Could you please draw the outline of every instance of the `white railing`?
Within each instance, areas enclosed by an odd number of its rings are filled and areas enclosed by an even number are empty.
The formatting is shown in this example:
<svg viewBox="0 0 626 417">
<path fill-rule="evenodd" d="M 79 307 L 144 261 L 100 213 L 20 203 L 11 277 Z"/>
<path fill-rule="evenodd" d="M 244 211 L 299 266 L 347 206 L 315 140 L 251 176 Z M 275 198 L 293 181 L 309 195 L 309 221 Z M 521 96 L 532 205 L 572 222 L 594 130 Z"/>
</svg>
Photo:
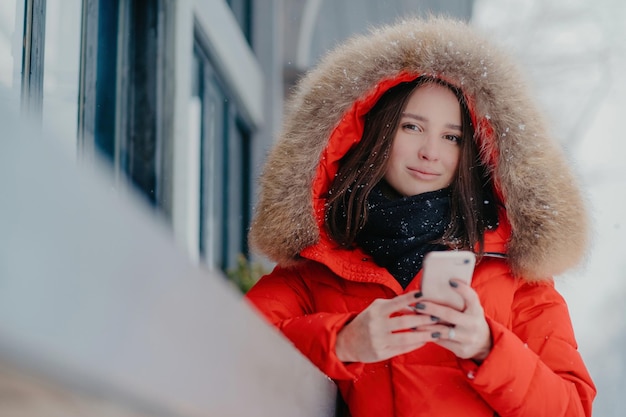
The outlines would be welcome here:
<svg viewBox="0 0 626 417">
<path fill-rule="evenodd" d="M 0 415 L 129 416 L 333 416 L 336 396 L 334 385 L 315 368 L 242 300 L 241 295 L 220 276 L 190 263 L 185 254 L 174 245 L 169 229 L 130 192 L 112 189 L 112 182 L 91 165 L 81 164 L 62 152 L 53 139 L 37 137 L 15 123 L 16 117 L 0 103 L 0 295 Z"/>
</svg>

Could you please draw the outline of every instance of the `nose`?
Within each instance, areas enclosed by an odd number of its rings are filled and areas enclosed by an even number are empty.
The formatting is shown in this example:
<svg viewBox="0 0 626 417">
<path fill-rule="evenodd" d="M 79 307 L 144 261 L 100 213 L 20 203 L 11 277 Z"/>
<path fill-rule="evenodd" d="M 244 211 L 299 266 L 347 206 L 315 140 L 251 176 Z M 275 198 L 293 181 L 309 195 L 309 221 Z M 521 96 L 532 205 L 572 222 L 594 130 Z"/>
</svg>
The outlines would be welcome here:
<svg viewBox="0 0 626 417">
<path fill-rule="evenodd" d="M 438 143 L 436 139 L 431 136 L 426 137 L 420 144 L 418 151 L 418 158 L 425 160 L 437 160 L 439 156 Z"/>
</svg>

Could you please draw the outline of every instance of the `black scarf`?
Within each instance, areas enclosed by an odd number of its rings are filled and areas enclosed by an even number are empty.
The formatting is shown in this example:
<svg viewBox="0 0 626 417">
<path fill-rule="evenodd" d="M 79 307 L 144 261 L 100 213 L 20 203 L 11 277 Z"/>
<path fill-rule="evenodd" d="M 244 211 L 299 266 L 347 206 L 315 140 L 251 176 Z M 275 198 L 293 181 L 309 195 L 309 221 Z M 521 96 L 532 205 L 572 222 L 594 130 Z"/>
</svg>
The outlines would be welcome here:
<svg viewBox="0 0 626 417">
<path fill-rule="evenodd" d="M 365 252 L 369 254 L 378 265 L 387 269 L 405 289 L 421 268 L 424 255 L 431 251 L 448 249 L 445 245 L 431 243 L 442 237 L 450 222 L 450 192 L 448 188 L 436 191 L 419 194 L 414 196 L 391 199 L 385 196 L 380 183 L 371 192 L 367 200 L 368 208 L 368 219 L 364 227 L 356 236 L 356 242 Z"/>
</svg>

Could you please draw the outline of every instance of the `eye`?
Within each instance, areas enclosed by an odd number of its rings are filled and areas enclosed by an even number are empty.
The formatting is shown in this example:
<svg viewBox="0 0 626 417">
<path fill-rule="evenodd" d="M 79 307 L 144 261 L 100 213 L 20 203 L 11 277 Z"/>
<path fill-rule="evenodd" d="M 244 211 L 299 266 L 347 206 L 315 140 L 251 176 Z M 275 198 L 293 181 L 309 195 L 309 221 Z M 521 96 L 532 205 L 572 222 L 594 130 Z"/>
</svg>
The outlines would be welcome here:
<svg viewBox="0 0 626 417">
<path fill-rule="evenodd" d="M 422 130 L 420 126 L 412 123 L 403 123 L 401 126 L 403 130 L 418 132 L 421 132 Z"/>
<path fill-rule="evenodd" d="M 455 143 L 460 143 L 461 141 L 461 136 L 459 135 L 444 135 L 443 138 Z"/>
</svg>

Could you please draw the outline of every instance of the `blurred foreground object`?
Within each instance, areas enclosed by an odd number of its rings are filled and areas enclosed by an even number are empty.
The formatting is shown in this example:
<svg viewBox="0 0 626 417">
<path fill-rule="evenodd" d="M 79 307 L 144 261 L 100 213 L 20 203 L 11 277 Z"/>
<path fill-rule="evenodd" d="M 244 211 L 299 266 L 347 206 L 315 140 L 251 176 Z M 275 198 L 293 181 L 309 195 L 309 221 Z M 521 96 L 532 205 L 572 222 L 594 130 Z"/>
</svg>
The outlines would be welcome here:
<svg viewBox="0 0 626 417">
<path fill-rule="evenodd" d="M 334 385 L 253 312 L 223 277 L 191 264 L 183 252 L 176 248 L 166 226 L 129 190 L 114 190 L 97 161 L 79 164 L 62 152 L 55 140 L 18 125 L 19 119 L 2 100 L 0 95 L 0 328 L 0 416 L 261 416 L 333 416 L 336 395 Z"/>
</svg>

